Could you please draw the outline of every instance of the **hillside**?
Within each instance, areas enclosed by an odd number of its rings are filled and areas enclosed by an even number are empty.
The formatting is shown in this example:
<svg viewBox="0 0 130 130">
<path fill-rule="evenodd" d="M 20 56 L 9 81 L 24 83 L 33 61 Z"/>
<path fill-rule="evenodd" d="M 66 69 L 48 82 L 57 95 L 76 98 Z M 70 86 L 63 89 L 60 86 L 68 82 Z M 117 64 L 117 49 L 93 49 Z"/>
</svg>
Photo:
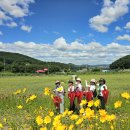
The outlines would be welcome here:
<svg viewBox="0 0 130 130">
<path fill-rule="evenodd" d="M 33 73 L 38 69 L 49 68 L 49 72 L 51 73 L 65 71 L 75 71 L 75 69 L 79 69 L 79 67 L 72 64 L 67 64 L 55 62 L 46 62 L 35 59 L 28 56 L 16 53 L 6 52 L 0 52 L 0 71 L 3 71 L 5 68 L 5 71 L 8 71 L 17 73 L 21 72 L 19 73 L 24 73 L 28 72 L 29 73 Z M 5 67 L 4 65 L 5 63 Z"/>
<path fill-rule="evenodd" d="M 128 56 L 125 56 L 117 60 L 110 65 L 110 68 L 113 69 L 129 69 L 130 67 L 130 55 L 126 55 Z"/>
</svg>

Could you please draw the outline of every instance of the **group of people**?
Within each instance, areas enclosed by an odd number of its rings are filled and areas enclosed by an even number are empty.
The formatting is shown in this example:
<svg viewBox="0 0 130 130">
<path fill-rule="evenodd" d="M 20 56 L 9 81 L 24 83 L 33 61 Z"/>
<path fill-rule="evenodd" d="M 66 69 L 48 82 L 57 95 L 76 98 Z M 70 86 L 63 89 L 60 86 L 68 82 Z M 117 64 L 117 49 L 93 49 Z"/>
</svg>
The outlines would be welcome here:
<svg viewBox="0 0 130 130">
<path fill-rule="evenodd" d="M 76 78 L 74 83 L 73 80 L 69 80 L 68 83 L 68 97 L 70 101 L 70 110 L 74 110 L 72 111 L 79 110 L 80 108 L 80 104 L 83 98 L 84 98 L 88 101 L 90 101 L 94 99 L 94 98 L 98 98 L 100 101 L 100 109 L 105 109 L 106 101 L 106 99 L 108 96 L 109 91 L 107 90 L 106 81 L 106 80 L 102 78 L 98 81 L 94 80 L 96 79 L 91 79 L 90 83 L 89 85 L 87 80 L 85 80 L 86 87 L 83 87 L 82 82 L 80 78 Z M 66 92 L 64 88 L 61 85 L 60 81 L 56 81 L 55 84 L 56 86 L 54 90 L 53 91 L 55 94 L 54 100 L 53 100 L 56 107 L 56 109 L 59 113 L 63 113 L 64 111 L 64 97 Z M 75 100 L 77 99 L 77 101 L 75 104 Z"/>
</svg>

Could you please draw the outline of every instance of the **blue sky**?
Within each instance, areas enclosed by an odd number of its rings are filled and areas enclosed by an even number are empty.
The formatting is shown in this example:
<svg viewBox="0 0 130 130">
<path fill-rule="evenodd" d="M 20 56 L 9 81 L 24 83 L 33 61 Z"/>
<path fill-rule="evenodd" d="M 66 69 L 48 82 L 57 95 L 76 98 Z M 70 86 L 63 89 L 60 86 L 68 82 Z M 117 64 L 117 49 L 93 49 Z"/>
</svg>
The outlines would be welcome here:
<svg viewBox="0 0 130 130">
<path fill-rule="evenodd" d="M 5 0 L 1 0 L 0 3 L 0 51 L 4 51 L 17 52 L 23 54 L 46 61 L 54 61 L 67 63 L 82 64 L 109 64 L 115 60 L 123 56 L 130 54 L 130 14 L 129 10 L 130 4 L 130 0 L 66 0 L 23 0 L 19 1 L 15 0 L 11 1 Z"/>
</svg>

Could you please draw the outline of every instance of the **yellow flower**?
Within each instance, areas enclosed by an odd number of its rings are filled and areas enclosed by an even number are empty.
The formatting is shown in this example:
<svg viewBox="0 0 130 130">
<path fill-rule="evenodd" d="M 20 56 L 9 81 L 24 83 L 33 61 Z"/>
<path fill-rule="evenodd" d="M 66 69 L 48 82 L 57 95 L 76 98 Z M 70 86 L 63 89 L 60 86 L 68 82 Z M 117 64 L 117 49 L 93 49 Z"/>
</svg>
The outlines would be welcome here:
<svg viewBox="0 0 130 130">
<path fill-rule="evenodd" d="M 46 116 L 44 119 L 44 123 L 47 124 L 51 122 L 51 120 L 50 116 Z"/>
<path fill-rule="evenodd" d="M 1 122 L 0 124 L 0 128 L 3 128 L 3 124 Z"/>
<path fill-rule="evenodd" d="M 79 114 L 83 114 L 84 113 L 84 109 L 82 107 L 79 112 L 81 113 Z"/>
<path fill-rule="evenodd" d="M 63 87 L 61 86 L 62 87 L 58 87 L 57 90 L 59 92 L 63 92 Z"/>
<path fill-rule="evenodd" d="M 23 93 L 25 93 L 27 89 L 25 87 L 23 90 Z"/>
<path fill-rule="evenodd" d="M 34 94 L 31 96 L 30 96 L 29 100 L 33 100 L 37 98 L 38 97 Z"/>
<path fill-rule="evenodd" d="M 14 95 L 17 95 L 21 93 L 21 90 L 20 89 L 15 92 L 14 91 Z"/>
<path fill-rule="evenodd" d="M 96 100 L 94 103 L 94 106 L 97 107 L 100 105 L 100 100 Z"/>
<path fill-rule="evenodd" d="M 43 120 L 41 116 L 37 116 L 39 117 L 36 117 L 36 121 L 38 125 L 39 125 L 43 124 Z"/>
<path fill-rule="evenodd" d="M 100 116 L 104 116 L 108 113 L 106 111 L 101 109 L 100 111 L 99 109 L 99 112 Z"/>
<path fill-rule="evenodd" d="M 71 124 L 68 129 L 69 130 L 73 130 L 74 126 L 75 125 Z"/>
<path fill-rule="evenodd" d="M 86 100 L 82 100 L 80 104 L 80 106 L 86 105 L 87 103 L 87 101 Z"/>
<path fill-rule="evenodd" d="M 47 127 L 42 128 L 44 127 L 40 128 L 40 130 L 47 130 Z"/>
<path fill-rule="evenodd" d="M 78 120 L 76 123 L 76 125 L 80 125 L 83 121 L 83 118 L 79 119 Z"/>
<path fill-rule="evenodd" d="M 49 89 L 51 88 L 46 87 L 44 90 L 44 94 L 46 95 L 50 95 L 51 90 Z"/>
<path fill-rule="evenodd" d="M 111 130 L 114 130 L 114 126 L 112 125 L 110 126 Z"/>
<path fill-rule="evenodd" d="M 50 111 L 49 114 L 51 117 L 54 116 L 54 112 L 52 111 Z"/>
<path fill-rule="evenodd" d="M 85 116 L 86 118 L 91 119 L 89 118 L 94 117 L 94 110 L 92 110 L 89 108 L 87 108 L 85 112 L 86 113 Z"/>
<path fill-rule="evenodd" d="M 73 115 L 70 116 L 71 121 L 72 120 L 74 120 L 78 119 L 78 115 L 73 114 Z"/>
<path fill-rule="evenodd" d="M 126 92 L 125 92 L 121 94 L 122 97 L 126 99 L 129 99 L 130 98 L 130 94 Z"/>
<path fill-rule="evenodd" d="M 74 111 L 68 111 L 68 115 L 71 115 L 73 112 Z"/>
<path fill-rule="evenodd" d="M 24 107 L 22 105 L 18 105 L 17 107 L 18 109 L 22 109 Z"/>
<path fill-rule="evenodd" d="M 107 119 L 108 116 L 106 115 L 100 117 L 100 122 L 104 123 Z"/>
<path fill-rule="evenodd" d="M 122 103 L 122 101 L 117 101 L 114 103 L 114 107 L 117 108 L 121 107 Z"/>
<path fill-rule="evenodd" d="M 116 117 L 113 113 L 112 115 L 107 115 L 107 121 L 112 121 L 116 119 Z"/>
<path fill-rule="evenodd" d="M 92 107 L 94 103 L 93 100 L 92 100 L 88 102 L 88 107 Z"/>
</svg>

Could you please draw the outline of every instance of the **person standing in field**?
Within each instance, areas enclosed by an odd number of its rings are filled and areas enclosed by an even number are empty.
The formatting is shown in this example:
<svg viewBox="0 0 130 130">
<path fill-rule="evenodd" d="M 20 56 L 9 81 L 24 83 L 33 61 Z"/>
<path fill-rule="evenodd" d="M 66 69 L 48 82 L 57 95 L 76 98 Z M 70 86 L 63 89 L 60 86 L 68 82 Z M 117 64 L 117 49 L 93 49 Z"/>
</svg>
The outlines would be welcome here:
<svg viewBox="0 0 130 130">
<path fill-rule="evenodd" d="M 81 79 L 79 78 L 77 78 L 76 81 L 76 88 L 75 86 L 76 90 L 75 89 L 76 93 L 77 101 L 76 109 L 79 110 L 80 108 L 80 104 L 83 97 L 83 88 L 81 83 Z"/>
<path fill-rule="evenodd" d="M 82 92 L 82 87 L 81 80 L 82 79 L 78 78 L 76 80 L 76 91 L 81 92 Z"/>
<path fill-rule="evenodd" d="M 90 84 L 90 86 L 88 83 L 86 79 L 85 81 L 87 89 L 87 91 L 91 91 L 93 94 L 93 98 L 97 96 L 96 85 L 97 87 L 96 82 L 96 80 L 95 79 L 91 79 Z"/>
<path fill-rule="evenodd" d="M 56 86 L 54 90 L 53 91 L 56 95 L 56 96 L 60 98 L 61 100 L 59 107 L 59 112 L 62 113 L 64 112 L 64 95 L 65 91 L 64 93 L 64 88 L 61 86 L 60 81 L 56 81 L 55 84 Z"/>
<path fill-rule="evenodd" d="M 106 81 L 106 80 L 102 78 L 99 80 L 98 89 L 98 99 L 100 100 L 101 108 L 101 109 L 105 109 L 106 108 L 105 105 L 105 99 L 103 98 L 105 98 L 103 94 L 103 91 L 106 90 L 107 90 Z"/>
<path fill-rule="evenodd" d="M 75 106 L 74 102 L 75 98 L 75 88 L 73 84 L 73 81 L 69 80 L 68 83 L 68 96 L 70 100 L 70 106 L 69 110 L 72 111 L 70 110 L 74 111 L 75 110 Z"/>
</svg>

